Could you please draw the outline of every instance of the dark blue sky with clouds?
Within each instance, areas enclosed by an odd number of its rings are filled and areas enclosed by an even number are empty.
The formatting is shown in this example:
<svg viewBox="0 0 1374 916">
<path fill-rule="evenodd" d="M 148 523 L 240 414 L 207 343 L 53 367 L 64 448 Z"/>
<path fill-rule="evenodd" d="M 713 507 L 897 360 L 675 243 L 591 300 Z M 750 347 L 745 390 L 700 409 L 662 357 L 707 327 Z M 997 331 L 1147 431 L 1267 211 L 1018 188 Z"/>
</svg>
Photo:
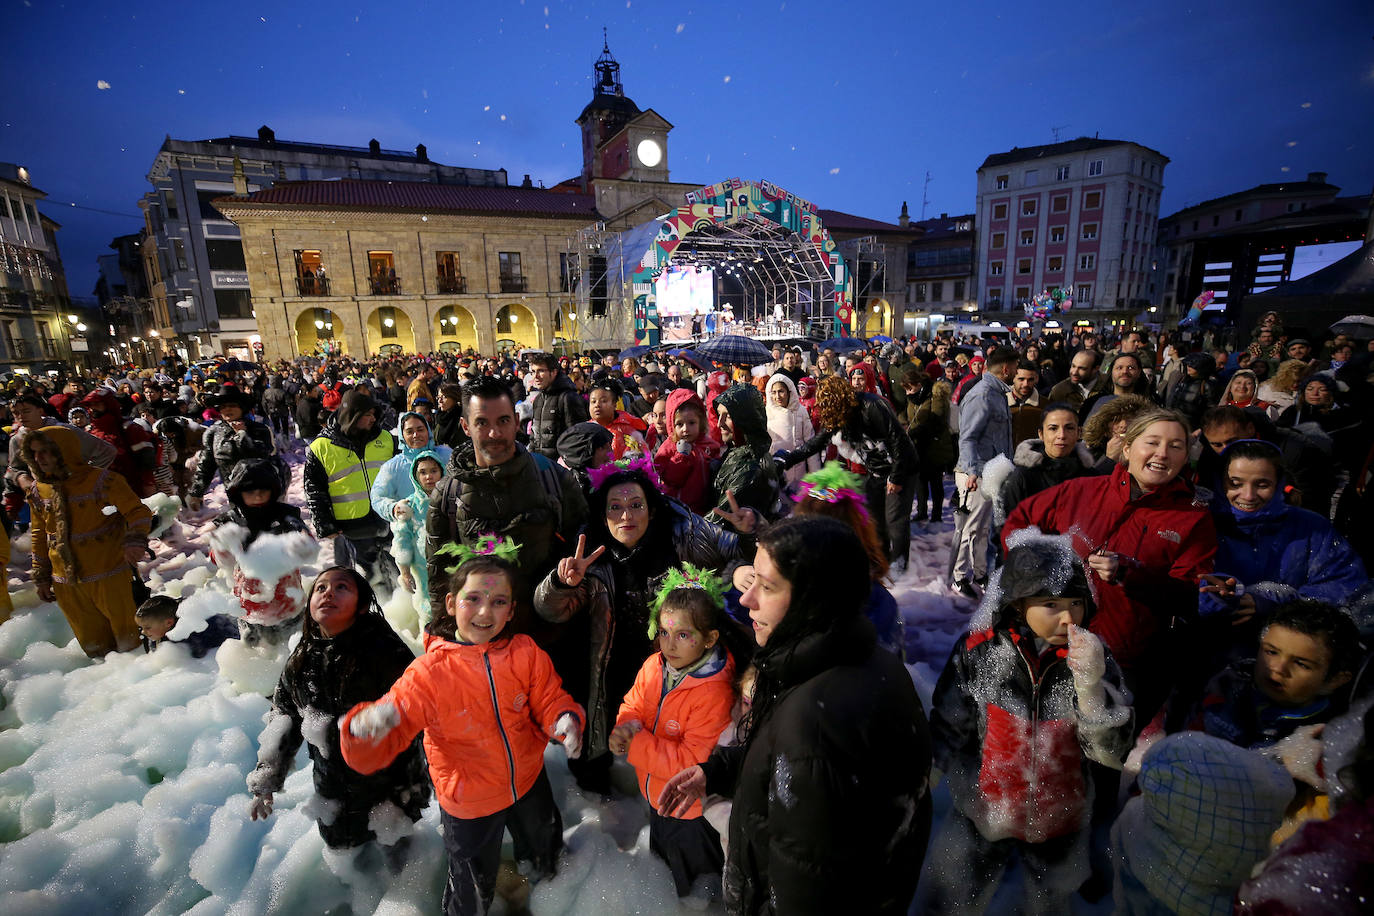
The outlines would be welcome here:
<svg viewBox="0 0 1374 916">
<path fill-rule="evenodd" d="M 1169 156 L 1162 213 L 1264 182 L 1298 179 L 1320 169 L 1347 194 L 1368 194 L 1374 184 L 1374 1 L 1346 0 L 1115 3 L 747 2 L 625 0 L 341 3 L 68 2 L 0 0 L 0 86 L 0 160 L 24 164 L 50 199 L 43 209 L 64 226 L 59 238 L 72 292 L 88 295 L 110 238 L 141 228 L 136 201 L 149 187 L 145 177 L 165 134 L 184 140 L 250 134 L 266 123 L 283 139 L 406 149 L 423 142 L 435 162 L 507 169 L 513 183 L 527 173 L 549 186 L 580 171 L 580 148 L 574 119 L 592 95 L 592 69 L 606 25 L 628 96 L 670 120 L 669 163 L 674 181 L 709 183 L 728 177 L 765 178 L 822 206 L 893 221 L 904 199 L 918 218 L 928 170 L 928 215 L 972 211 L 976 169 L 988 154 L 1063 138 L 1090 135 L 1138 141 Z"/>
</svg>

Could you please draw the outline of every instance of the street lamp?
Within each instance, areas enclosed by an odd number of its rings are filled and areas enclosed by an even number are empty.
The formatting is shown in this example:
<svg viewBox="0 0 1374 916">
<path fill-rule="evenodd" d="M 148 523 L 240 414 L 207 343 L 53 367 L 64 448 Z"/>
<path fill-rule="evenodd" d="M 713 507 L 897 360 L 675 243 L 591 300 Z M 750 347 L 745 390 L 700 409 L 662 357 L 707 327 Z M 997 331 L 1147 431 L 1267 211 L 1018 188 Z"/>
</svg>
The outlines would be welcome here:
<svg viewBox="0 0 1374 916">
<path fill-rule="evenodd" d="M 78 321 L 78 316 L 74 314 L 68 314 L 67 318 L 69 323 L 76 324 Z"/>
</svg>

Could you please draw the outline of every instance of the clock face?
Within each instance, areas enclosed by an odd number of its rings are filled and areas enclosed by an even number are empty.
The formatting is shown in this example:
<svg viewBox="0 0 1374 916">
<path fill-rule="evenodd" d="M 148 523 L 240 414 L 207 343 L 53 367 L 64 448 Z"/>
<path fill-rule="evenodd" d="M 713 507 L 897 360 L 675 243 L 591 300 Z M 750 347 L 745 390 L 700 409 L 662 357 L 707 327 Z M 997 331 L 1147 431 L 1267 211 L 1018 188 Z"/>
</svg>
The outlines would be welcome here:
<svg viewBox="0 0 1374 916">
<path fill-rule="evenodd" d="M 658 142 L 653 139 L 645 139 L 640 141 L 636 148 L 636 154 L 640 164 L 651 168 L 657 166 L 662 160 L 662 150 Z"/>
</svg>

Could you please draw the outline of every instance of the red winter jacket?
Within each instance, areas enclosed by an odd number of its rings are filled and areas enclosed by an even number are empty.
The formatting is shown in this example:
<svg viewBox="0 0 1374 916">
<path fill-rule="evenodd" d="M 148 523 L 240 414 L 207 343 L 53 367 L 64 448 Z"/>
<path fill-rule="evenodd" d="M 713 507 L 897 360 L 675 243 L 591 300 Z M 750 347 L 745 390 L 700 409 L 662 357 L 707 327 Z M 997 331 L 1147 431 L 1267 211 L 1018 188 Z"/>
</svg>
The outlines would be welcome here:
<svg viewBox="0 0 1374 916">
<path fill-rule="evenodd" d="M 107 389 L 102 388 L 88 393 L 79 404 L 89 410 L 93 407 L 103 408 L 104 412 L 98 416 L 91 414 L 90 434 L 107 442 L 116 448 L 116 456 L 109 468 L 123 476 L 141 500 L 158 491 L 154 470 L 159 461 L 160 441 L 156 435 L 136 422 L 123 418 L 121 402 Z"/>
<path fill-rule="evenodd" d="M 412 662 L 386 695 L 376 701 L 393 703 L 400 715 L 400 724 L 375 741 L 351 735 L 349 722 L 366 704 L 358 704 L 340 720 L 342 755 L 350 767 L 366 775 L 384 768 L 423 730 L 423 742 L 437 798 L 444 811 L 457 818 L 474 819 L 506 809 L 531 789 L 543 768 L 543 754 L 559 717 L 569 712 L 585 723 L 584 710 L 566 693 L 548 655 L 524 634 L 477 645 L 462 644 L 428 634 L 425 638 L 426 654 Z"/>
<path fill-rule="evenodd" d="M 640 790 L 649 804 L 657 810 L 657 800 L 665 782 L 683 769 L 704 762 L 730 722 L 734 698 L 734 662 L 727 652 L 720 650 L 724 656 L 721 662 L 708 661 L 701 669 L 686 676 L 667 694 L 663 693 L 663 655 L 657 651 L 643 663 L 631 690 L 622 703 L 616 722 L 617 726 L 637 719 L 644 728 L 632 737 L 627 760 L 635 769 Z M 702 812 L 700 802 L 694 802 L 684 819 L 698 818 Z"/>
<path fill-rule="evenodd" d="M 689 389 L 676 389 L 668 395 L 665 416 L 669 434 L 660 445 L 654 457 L 655 467 L 664 484 L 664 492 L 679 499 L 696 513 L 703 514 L 711 508 L 709 485 L 709 464 L 712 459 L 719 456 L 721 446 L 711 438 L 709 429 L 703 427 L 690 453 L 682 454 L 677 451 L 677 443 L 673 435 L 676 413 L 684 404 L 695 403 L 705 414 L 705 408 L 698 396 Z"/>
<path fill-rule="evenodd" d="M 1109 477 L 1087 477 L 1070 480 L 1023 500 L 1011 513 L 1003 528 L 1003 542 L 1015 531 L 1033 525 L 1046 533 L 1071 535 L 1075 552 L 1084 559 L 1101 547 L 1121 556 L 1116 582 L 1097 581 L 1098 609 L 1088 628 L 1100 637 L 1124 669 L 1130 670 L 1149 646 L 1155 633 L 1175 615 L 1195 613 L 1199 576 L 1212 572 L 1217 540 L 1212 518 L 1206 506 L 1197 501 L 1190 486 L 1178 478 L 1156 491 L 1131 499 L 1132 480 L 1124 466 L 1118 466 Z"/>
</svg>

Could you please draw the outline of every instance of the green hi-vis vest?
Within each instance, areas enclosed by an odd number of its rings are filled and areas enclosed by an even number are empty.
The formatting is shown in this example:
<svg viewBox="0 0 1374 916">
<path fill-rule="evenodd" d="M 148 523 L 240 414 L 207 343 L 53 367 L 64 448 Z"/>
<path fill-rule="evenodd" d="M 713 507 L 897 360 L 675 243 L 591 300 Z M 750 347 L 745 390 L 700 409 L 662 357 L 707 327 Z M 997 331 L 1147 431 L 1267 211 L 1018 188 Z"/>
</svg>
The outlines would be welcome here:
<svg viewBox="0 0 1374 916">
<path fill-rule="evenodd" d="M 394 440 L 389 432 L 384 431 L 366 445 L 361 462 L 356 452 L 340 446 L 323 436 L 314 439 L 309 447 L 324 467 L 327 477 L 329 494 L 335 519 L 341 521 L 361 519 L 370 512 L 370 488 L 383 464 L 392 457 L 395 451 Z"/>
</svg>

